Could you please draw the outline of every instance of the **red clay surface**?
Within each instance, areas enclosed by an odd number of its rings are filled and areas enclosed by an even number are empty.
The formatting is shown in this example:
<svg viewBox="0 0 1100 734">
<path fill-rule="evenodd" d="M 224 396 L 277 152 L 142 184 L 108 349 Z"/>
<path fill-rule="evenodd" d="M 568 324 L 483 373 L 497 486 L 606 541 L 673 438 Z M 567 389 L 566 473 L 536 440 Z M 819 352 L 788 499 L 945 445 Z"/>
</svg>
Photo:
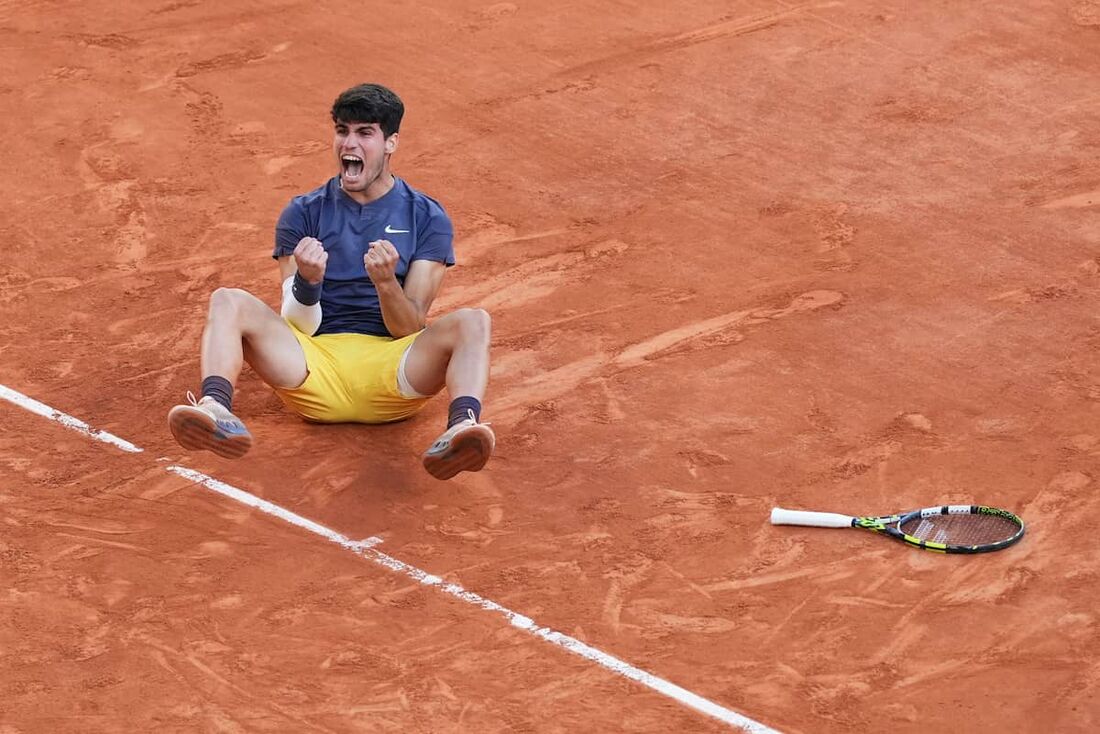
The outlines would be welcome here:
<svg viewBox="0 0 1100 734">
<path fill-rule="evenodd" d="M 1099 4 L 1096 0 L 728 2 L 414 3 L 218 2 L 0 2 L 3 264 L 0 268 L 0 382 L 145 447 L 132 456 L 0 402 L 0 731 L 477 731 L 721 731 L 724 725 L 309 534 L 164 472 L 169 461 L 197 468 L 355 538 L 379 535 L 385 551 L 781 731 L 1094 731 L 1100 727 L 1096 479 L 1100 466 L 1100 239 Z M 405 425 L 318 427 L 292 418 L 249 372 L 236 402 L 258 442 L 243 462 L 186 454 L 171 442 L 164 416 L 198 381 L 198 344 L 209 292 L 239 285 L 276 304 L 279 278 L 269 257 L 274 221 L 287 199 L 331 175 L 327 108 L 339 90 L 364 80 L 390 84 L 409 106 L 394 170 L 447 205 L 456 225 L 458 260 L 434 312 L 479 305 L 494 314 L 494 372 L 486 415 L 499 433 L 499 450 L 486 472 L 441 484 L 423 473 L 417 458 L 444 423 L 445 398 Z M 771 506 L 868 513 L 969 501 L 1003 505 L 1031 522 L 1021 545 L 986 557 L 939 557 L 858 533 L 768 526 Z"/>
</svg>

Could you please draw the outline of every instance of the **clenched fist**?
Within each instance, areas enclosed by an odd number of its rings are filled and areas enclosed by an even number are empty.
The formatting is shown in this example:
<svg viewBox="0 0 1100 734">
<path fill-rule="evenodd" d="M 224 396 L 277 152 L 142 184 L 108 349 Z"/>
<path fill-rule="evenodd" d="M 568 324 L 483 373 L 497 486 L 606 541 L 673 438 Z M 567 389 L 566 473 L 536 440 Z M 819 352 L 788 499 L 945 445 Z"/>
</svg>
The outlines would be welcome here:
<svg viewBox="0 0 1100 734">
<path fill-rule="evenodd" d="M 396 279 L 396 267 L 400 257 L 398 252 L 392 243 L 387 240 L 376 240 L 369 243 L 369 248 L 364 257 L 364 265 L 368 274 L 375 286 L 379 286 Z"/>
<path fill-rule="evenodd" d="M 304 237 L 298 243 L 293 253 L 298 272 L 309 282 L 315 285 L 321 283 L 324 277 L 328 256 L 320 241 L 311 237 Z"/>
</svg>

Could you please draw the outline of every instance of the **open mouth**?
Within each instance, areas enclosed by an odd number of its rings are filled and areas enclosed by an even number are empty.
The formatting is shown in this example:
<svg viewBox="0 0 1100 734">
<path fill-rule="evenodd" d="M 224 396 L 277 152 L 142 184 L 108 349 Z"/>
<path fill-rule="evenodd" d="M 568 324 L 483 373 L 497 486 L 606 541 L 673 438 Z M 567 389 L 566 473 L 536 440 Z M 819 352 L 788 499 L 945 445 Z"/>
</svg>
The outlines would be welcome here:
<svg viewBox="0 0 1100 734">
<path fill-rule="evenodd" d="M 364 166 L 362 159 L 353 155 L 346 154 L 341 156 L 341 160 L 344 177 L 348 179 L 354 179 L 359 177 L 363 170 Z"/>
</svg>

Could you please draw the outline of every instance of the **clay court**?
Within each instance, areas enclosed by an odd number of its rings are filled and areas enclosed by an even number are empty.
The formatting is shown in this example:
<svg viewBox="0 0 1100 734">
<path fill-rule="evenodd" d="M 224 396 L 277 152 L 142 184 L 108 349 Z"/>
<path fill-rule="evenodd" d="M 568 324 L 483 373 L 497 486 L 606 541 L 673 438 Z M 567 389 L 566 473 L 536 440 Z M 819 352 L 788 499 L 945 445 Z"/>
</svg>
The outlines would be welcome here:
<svg viewBox="0 0 1100 734">
<path fill-rule="evenodd" d="M 0 292 L 0 590 L 0 732 L 844 732 L 1088 732 L 1100 729 L 1100 550 L 1095 533 L 1100 448 L 1100 1 L 729 0 L 725 2 L 399 3 L 0 0 L 0 229 L 5 237 Z M 494 316 L 492 379 L 484 416 L 498 433 L 498 451 L 485 471 L 440 483 L 423 472 L 418 457 L 446 423 L 444 396 L 411 421 L 382 427 L 306 425 L 246 369 L 234 403 L 257 443 L 241 462 L 182 451 L 166 430 L 166 412 L 199 384 L 198 348 L 210 292 L 240 286 L 279 306 L 279 275 L 271 254 L 274 222 L 288 200 L 334 175 L 328 108 L 341 89 L 368 80 L 392 86 L 407 105 L 394 172 L 444 204 L 455 223 L 457 259 L 432 312 L 484 307 Z M 1000 505 L 1025 517 L 1028 535 L 1010 550 L 978 556 L 938 556 L 860 531 L 770 526 L 772 506 L 872 515 L 940 503 Z"/>
</svg>

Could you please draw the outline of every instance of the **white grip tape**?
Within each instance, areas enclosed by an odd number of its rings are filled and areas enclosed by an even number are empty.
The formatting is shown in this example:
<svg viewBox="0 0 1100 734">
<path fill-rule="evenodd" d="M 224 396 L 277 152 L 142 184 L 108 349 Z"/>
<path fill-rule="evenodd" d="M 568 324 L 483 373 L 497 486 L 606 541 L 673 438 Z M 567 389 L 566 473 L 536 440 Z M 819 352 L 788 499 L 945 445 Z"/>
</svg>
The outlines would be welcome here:
<svg viewBox="0 0 1100 734">
<path fill-rule="evenodd" d="M 789 510 L 780 508 L 773 508 L 771 515 L 771 523 L 778 525 L 797 525 L 804 526 L 838 528 L 851 527 L 854 517 L 835 513 Z"/>
</svg>

